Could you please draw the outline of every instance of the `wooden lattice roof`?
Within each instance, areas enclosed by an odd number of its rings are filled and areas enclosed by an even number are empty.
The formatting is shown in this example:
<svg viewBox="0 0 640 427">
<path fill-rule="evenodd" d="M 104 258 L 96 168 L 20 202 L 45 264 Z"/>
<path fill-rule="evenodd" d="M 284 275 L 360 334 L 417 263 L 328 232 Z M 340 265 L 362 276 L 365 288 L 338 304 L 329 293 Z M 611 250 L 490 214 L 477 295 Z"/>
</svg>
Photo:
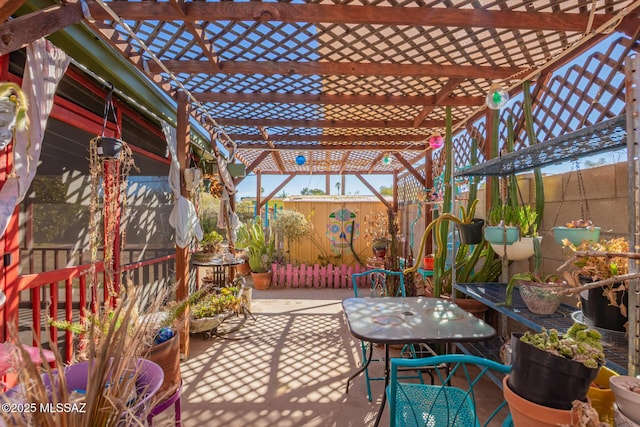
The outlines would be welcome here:
<svg viewBox="0 0 640 427">
<path fill-rule="evenodd" d="M 67 8 L 65 25 L 81 21 L 170 94 L 181 88 L 193 95 L 193 114 L 214 135 L 217 125 L 237 146 L 237 157 L 250 168 L 268 174 L 326 173 L 388 173 L 417 169 L 428 151 L 427 138 L 439 132 L 444 134 L 445 108 L 451 107 L 455 129 L 464 129 L 466 122 L 483 115 L 485 94 L 496 81 L 515 91 L 523 79 L 536 79 L 571 56 L 576 55 L 614 31 L 636 38 L 639 26 L 637 1 L 623 0 L 520 1 L 453 0 L 443 1 L 269 1 L 87 1 L 86 14 L 77 16 L 80 4 L 74 2 Z M 305 165 L 296 164 L 296 155 L 306 156 Z M 380 161 L 387 153 L 394 160 L 388 163 Z"/>
</svg>

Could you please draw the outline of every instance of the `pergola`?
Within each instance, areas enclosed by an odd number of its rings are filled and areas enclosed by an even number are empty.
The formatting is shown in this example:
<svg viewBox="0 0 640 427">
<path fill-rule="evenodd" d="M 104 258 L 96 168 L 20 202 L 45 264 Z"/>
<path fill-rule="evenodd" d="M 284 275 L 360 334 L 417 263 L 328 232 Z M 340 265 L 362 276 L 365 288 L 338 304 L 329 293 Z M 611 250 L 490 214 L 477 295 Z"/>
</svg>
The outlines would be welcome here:
<svg viewBox="0 0 640 427">
<path fill-rule="evenodd" d="M 342 175 L 355 175 L 377 194 L 365 177 L 369 174 L 393 174 L 395 182 L 401 172 L 429 188 L 434 160 L 428 141 L 431 136 L 445 133 L 445 121 L 449 110 L 453 132 L 480 133 L 471 124 L 485 114 L 487 125 L 479 144 L 485 158 L 491 157 L 484 141 L 490 139 L 492 117 L 484 102 L 492 84 L 500 84 L 513 95 L 520 90 L 522 81 L 533 81 L 538 92 L 556 68 L 584 52 L 615 30 L 636 41 L 639 27 L 638 1 L 622 0 L 516 1 L 374 2 L 216 2 L 170 0 L 165 2 L 147 1 L 6 1 L 0 1 L 0 18 L 5 22 L 0 29 L 0 53 L 11 52 L 42 36 L 56 36 L 58 30 L 74 29 L 95 34 L 104 48 L 110 47 L 174 100 L 180 91 L 182 107 L 223 153 L 230 153 L 251 172 L 286 176 L 275 193 L 298 174 Z M 162 108 L 134 89 L 128 95 L 157 115 L 166 116 Z M 67 44 L 64 49 L 90 51 L 92 46 L 83 46 L 76 31 L 76 45 Z M 195 147 L 207 152 L 211 147 L 201 144 Z"/>
</svg>

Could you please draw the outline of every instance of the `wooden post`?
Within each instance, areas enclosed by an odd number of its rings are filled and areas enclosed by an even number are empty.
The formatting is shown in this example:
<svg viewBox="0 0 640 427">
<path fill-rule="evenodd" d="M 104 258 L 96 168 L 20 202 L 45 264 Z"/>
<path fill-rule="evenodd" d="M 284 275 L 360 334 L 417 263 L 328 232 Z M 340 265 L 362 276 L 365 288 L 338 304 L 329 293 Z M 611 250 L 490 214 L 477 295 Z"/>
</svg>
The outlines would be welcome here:
<svg viewBox="0 0 640 427">
<path fill-rule="evenodd" d="M 393 199 L 392 204 L 392 208 L 394 215 L 397 215 L 398 211 L 398 171 L 394 169 L 393 174 L 393 178 L 392 195 Z"/>
<path fill-rule="evenodd" d="M 262 203 L 261 202 L 261 172 L 259 169 L 256 174 L 256 196 L 255 213 L 255 217 L 261 218 L 261 207 Z"/>
<path fill-rule="evenodd" d="M 177 99 L 178 106 L 177 115 L 177 146 L 176 153 L 180 168 L 180 175 L 181 195 L 188 198 L 188 192 L 186 191 L 183 173 L 186 167 L 188 158 L 190 126 L 189 121 L 189 107 L 187 95 L 183 92 L 177 92 Z M 188 246 L 182 249 L 176 245 L 176 280 L 177 284 L 176 293 L 176 299 L 180 301 L 188 297 L 189 289 L 189 269 L 190 255 Z M 184 358 L 188 358 L 189 348 L 189 325 L 188 321 L 189 307 L 187 307 L 180 333 L 180 351 Z"/>
</svg>

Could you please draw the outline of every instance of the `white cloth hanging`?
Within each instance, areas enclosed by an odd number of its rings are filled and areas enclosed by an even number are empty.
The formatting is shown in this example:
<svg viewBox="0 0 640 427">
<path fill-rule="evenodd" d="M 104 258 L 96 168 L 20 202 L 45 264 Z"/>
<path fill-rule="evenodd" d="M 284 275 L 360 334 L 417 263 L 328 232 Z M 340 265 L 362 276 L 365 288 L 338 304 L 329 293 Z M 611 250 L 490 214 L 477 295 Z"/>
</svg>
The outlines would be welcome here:
<svg viewBox="0 0 640 427">
<path fill-rule="evenodd" d="M 42 146 L 46 125 L 54 103 L 54 98 L 57 86 L 65 72 L 71 59 L 62 51 L 43 38 L 40 38 L 26 47 L 27 56 L 22 85 L 22 89 L 28 101 L 27 115 L 30 123 L 28 129 L 16 132 L 14 143 L 14 174 L 9 175 L 6 181 L 0 190 L 0 236 L 4 235 L 9 222 L 15 208 L 24 198 L 36 173 Z"/>
<path fill-rule="evenodd" d="M 199 242 L 203 237 L 203 233 L 197 213 L 191 201 L 185 197 L 181 195 L 180 186 L 180 167 L 176 152 L 177 142 L 177 130 L 166 122 L 162 125 L 170 155 L 171 161 L 168 179 L 171 188 L 175 198 L 175 202 L 169 218 L 169 223 L 175 230 L 175 241 L 177 246 L 181 248 L 187 247 L 191 242 L 194 236 Z"/>
</svg>

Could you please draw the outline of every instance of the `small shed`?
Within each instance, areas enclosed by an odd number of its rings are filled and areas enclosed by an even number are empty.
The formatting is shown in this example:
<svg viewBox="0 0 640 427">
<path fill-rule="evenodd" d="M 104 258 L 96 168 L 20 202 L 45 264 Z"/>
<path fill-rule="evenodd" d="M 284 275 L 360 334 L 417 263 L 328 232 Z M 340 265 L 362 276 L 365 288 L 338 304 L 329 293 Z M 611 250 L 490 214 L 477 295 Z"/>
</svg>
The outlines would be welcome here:
<svg viewBox="0 0 640 427">
<path fill-rule="evenodd" d="M 352 264 L 355 260 L 354 254 L 364 261 L 373 254 L 370 247 L 371 241 L 371 232 L 376 231 L 386 231 L 387 208 L 376 196 L 347 195 L 343 196 L 320 195 L 314 196 L 300 195 L 286 197 L 283 202 L 284 209 L 297 211 L 303 214 L 314 226 L 314 237 L 310 239 L 305 239 L 294 244 L 290 250 L 291 261 L 309 264 L 329 262 L 336 265 L 345 264 Z M 380 220 L 385 219 L 384 225 Z"/>
</svg>

